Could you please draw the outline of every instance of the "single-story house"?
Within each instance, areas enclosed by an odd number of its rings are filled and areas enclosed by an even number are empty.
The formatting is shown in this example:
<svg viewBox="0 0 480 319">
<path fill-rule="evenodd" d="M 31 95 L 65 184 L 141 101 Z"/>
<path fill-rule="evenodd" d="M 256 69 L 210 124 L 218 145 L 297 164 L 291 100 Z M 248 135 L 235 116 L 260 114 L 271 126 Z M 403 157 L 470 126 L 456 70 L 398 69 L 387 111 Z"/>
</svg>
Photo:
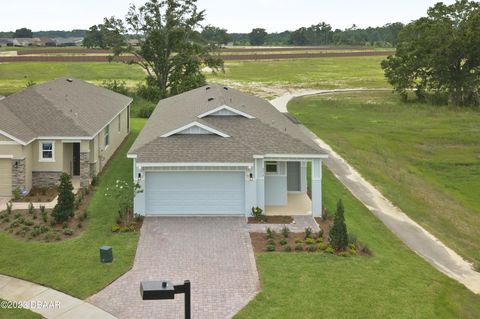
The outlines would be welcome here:
<svg viewBox="0 0 480 319">
<path fill-rule="evenodd" d="M 25 47 L 32 46 L 34 42 L 34 38 L 14 38 L 13 41 L 13 45 L 19 47 Z"/>
<path fill-rule="evenodd" d="M 79 187 L 86 187 L 93 176 L 98 174 L 128 134 L 130 129 L 129 119 L 131 98 L 74 78 L 61 78 L 50 82 L 33 86 L 0 100 L 0 196 L 11 196 L 14 190 L 28 191 L 33 187 L 49 187 L 57 184 L 62 171 L 70 174 Z"/>
<path fill-rule="evenodd" d="M 0 47 L 13 46 L 13 39 L 7 38 L 0 38 Z"/>
<path fill-rule="evenodd" d="M 328 156 L 293 121 L 277 110 L 266 100 L 220 85 L 208 85 L 176 96 L 161 100 L 144 128 L 126 155 L 133 160 L 133 176 L 144 191 L 136 195 L 134 202 L 134 213 L 147 216 L 170 215 L 250 215 L 253 207 L 263 208 L 267 215 L 290 214 L 310 214 L 322 216 L 322 194 L 321 190 L 322 162 Z M 307 193 L 307 164 L 311 162 L 311 201 Z"/>
</svg>

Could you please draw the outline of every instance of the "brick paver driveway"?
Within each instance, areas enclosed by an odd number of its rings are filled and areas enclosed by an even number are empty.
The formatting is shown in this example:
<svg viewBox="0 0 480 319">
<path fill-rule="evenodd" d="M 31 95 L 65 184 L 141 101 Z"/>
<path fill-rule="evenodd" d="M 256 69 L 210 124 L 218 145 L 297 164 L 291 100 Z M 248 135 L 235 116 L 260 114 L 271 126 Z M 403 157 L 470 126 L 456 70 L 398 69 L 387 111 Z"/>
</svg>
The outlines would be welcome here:
<svg viewBox="0 0 480 319">
<path fill-rule="evenodd" d="M 141 280 L 171 280 L 175 283 L 182 283 L 187 279 L 191 280 L 192 294 L 192 318 L 230 318 L 248 303 L 259 290 L 258 273 L 244 217 L 159 217 L 145 219 L 142 229 L 133 269 L 121 277 L 99 293 L 91 297 L 88 301 L 118 317 L 127 319 L 142 318 L 183 318 L 183 295 L 177 295 L 175 300 L 151 301 L 142 301 L 140 297 L 139 286 Z"/>
</svg>

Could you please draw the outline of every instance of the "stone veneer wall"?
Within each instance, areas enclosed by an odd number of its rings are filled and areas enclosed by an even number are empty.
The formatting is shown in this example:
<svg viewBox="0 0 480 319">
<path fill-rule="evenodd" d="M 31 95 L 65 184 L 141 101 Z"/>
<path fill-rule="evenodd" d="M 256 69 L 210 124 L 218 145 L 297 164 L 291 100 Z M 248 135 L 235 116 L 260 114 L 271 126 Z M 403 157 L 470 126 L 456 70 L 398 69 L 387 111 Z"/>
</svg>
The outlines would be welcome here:
<svg viewBox="0 0 480 319">
<path fill-rule="evenodd" d="M 33 187 L 42 188 L 50 187 L 59 185 L 59 180 L 62 173 L 63 172 L 43 172 L 35 171 L 33 172 L 32 173 L 32 185 Z"/>
<path fill-rule="evenodd" d="M 88 187 L 90 182 L 90 164 L 89 159 L 90 155 L 89 152 L 81 152 L 80 155 L 80 187 Z"/>
<path fill-rule="evenodd" d="M 12 191 L 16 190 L 17 189 L 22 190 L 26 188 L 26 170 L 25 159 L 12 159 Z"/>
</svg>

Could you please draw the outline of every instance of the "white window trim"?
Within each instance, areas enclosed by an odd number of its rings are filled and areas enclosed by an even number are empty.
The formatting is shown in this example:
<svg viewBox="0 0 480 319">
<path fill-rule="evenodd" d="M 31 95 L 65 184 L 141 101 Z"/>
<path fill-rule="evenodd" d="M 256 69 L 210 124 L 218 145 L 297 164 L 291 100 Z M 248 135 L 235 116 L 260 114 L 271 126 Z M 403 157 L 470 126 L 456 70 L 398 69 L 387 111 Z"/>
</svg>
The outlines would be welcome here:
<svg viewBox="0 0 480 319">
<path fill-rule="evenodd" d="M 265 175 L 279 175 L 279 163 L 276 161 L 265 161 Z M 267 165 L 275 165 L 276 167 L 276 171 L 274 172 L 268 172 L 267 169 Z"/>
<path fill-rule="evenodd" d="M 55 162 L 55 141 L 39 141 L 39 162 Z M 43 144 L 52 144 L 52 158 L 43 158 Z"/>
</svg>

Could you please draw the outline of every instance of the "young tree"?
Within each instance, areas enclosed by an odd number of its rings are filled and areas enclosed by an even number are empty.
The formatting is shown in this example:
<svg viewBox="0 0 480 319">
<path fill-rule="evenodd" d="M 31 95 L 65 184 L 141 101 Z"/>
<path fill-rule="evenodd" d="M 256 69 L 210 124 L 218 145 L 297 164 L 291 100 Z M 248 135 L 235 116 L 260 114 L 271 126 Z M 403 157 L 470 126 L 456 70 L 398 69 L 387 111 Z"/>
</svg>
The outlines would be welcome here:
<svg viewBox="0 0 480 319">
<path fill-rule="evenodd" d="M 25 28 L 20 28 L 22 29 L 17 29 L 14 33 L 13 37 L 16 38 L 31 38 L 33 37 L 33 33 L 31 29 Z"/>
<path fill-rule="evenodd" d="M 74 205 L 75 197 L 73 193 L 73 188 L 70 175 L 62 173 L 60 177 L 60 184 L 58 188 L 58 198 L 57 203 L 52 211 L 52 215 L 57 223 L 59 223 L 67 220 L 74 215 Z"/>
<path fill-rule="evenodd" d="M 88 31 L 86 33 L 83 42 L 83 46 L 84 46 L 88 48 L 97 48 L 105 49 L 106 47 L 104 33 L 102 30 L 102 25 L 95 25 L 91 27 L 90 27 Z"/>
<path fill-rule="evenodd" d="M 150 0 L 141 7 L 131 6 L 124 22 L 116 18 L 105 19 L 103 24 L 107 46 L 112 48 L 115 56 L 125 53 L 133 54 L 135 58 L 128 62 L 140 65 L 148 73 L 147 84 L 158 89 L 161 97 L 178 94 L 203 85 L 207 82 L 201 70 L 203 66 L 207 66 L 215 71 L 223 70 L 223 62 L 215 46 L 205 44 L 196 30 L 204 19 L 205 11 L 198 11 L 196 4 L 197 0 Z M 126 36 L 131 33 L 141 41 L 139 46 L 129 45 L 126 40 Z"/>
<path fill-rule="evenodd" d="M 345 250 L 348 246 L 348 238 L 347 227 L 345 223 L 344 212 L 344 208 L 342 200 L 339 200 L 337 204 L 337 209 L 335 214 L 334 221 L 333 225 L 329 233 L 330 243 L 333 248 L 337 250 Z"/>
<path fill-rule="evenodd" d="M 259 46 L 265 44 L 268 34 L 265 29 L 261 28 L 254 28 L 249 35 L 250 44 L 253 46 Z"/>
<path fill-rule="evenodd" d="M 211 25 L 206 25 L 203 29 L 201 33 L 202 38 L 206 41 L 211 44 L 219 45 L 223 45 L 227 44 L 230 40 L 230 36 L 228 34 L 226 29 L 219 28 Z"/>
<path fill-rule="evenodd" d="M 480 106 L 480 100 L 480 46 L 479 28 L 480 24 L 480 3 L 474 1 L 458 0 L 453 4 L 449 5 L 438 3 L 428 10 L 428 16 L 419 19 L 408 25 L 400 32 L 396 55 L 389 57 L 381 63 L 389 82 L 400 95 L 405 99 L 409 90 L 413 90 L 419 99 L 430 99 L 435 102 L 450 102 L 459 106 Z"/>
</svg>

